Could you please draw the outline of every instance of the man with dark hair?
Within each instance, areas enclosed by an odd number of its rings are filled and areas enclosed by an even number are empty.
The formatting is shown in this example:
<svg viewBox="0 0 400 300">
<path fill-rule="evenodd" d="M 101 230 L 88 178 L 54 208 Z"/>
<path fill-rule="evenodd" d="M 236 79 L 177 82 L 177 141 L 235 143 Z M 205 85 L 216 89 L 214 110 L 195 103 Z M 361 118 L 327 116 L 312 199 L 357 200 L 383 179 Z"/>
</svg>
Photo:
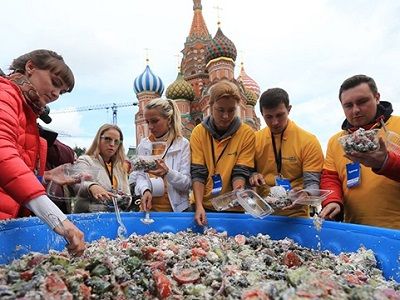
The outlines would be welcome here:
<svg viewBox="0 0 400 300">
<path fill-rule="evenodd" d="M 319 189 L 320 174 L 323 163 L 323 153 L 319 142 L 315 136 L 296 125 L 288 116 L 292 107 L 289 103 L 289 96 L 287 92 L 279 87 L 266 90 L 261 96 L 260 101 L 260 107 L 261 113 L 268 127 L 261 130 L 256 133 L 256 141 L 255 164 L 256 173 L 250 179 L 250 183 L 255 186 L 259 186 L 259 192 L 263 194 L 262 185 L 266 184 L 271 187 L 277 185 L 283 186 L 286 190 L 295 189 Z M 276 214 L 290 216 L 298 216 L 309 217 L 308 206 L 293 206 L 276 212 Z"/>
<path fill-rule="evenodd" d="M 380 96 L 375 81 L 370 77 L 363 75 L 355 75 L 345 80 L 340 88 L 339 97 L 346 118 L 342 125 L 342 131 L 334 135 L 329 141 L 321 180 L 321 188 L 334 191 L 323 203 L 323 209 L 320 216 L 327 219 L 339 219 L 344 216 L 344 221 L 354 223 L 400 229 L 400 153 L 392 150 L 397 148 L 389 143 L 385 144 L 384 140 L 380 137 L 378 150 L 367 153 L 352 152 L 351 154 L 346 154 L 339 142 L 339 137 L 362 128 L 366 130 L 373 128 L 380 128 L 383 136 L 387 130 L 400 135 L 400 117 L 392 115 L 392 105 L 388 102 L 380 101 Z"/>
</svg>

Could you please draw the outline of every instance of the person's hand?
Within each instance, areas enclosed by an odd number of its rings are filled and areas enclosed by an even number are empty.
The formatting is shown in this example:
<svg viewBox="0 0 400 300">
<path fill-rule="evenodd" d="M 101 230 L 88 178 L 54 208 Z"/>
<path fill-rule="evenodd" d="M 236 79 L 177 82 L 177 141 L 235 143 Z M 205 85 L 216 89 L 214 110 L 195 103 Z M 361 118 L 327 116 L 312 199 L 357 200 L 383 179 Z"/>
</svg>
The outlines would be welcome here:
<svg viewBox="0 0 400 300">
<path fill-rule="evenodd" d="M 344 156 L 349 159 L 355 162 L 360 162 L 360 164 L 373 169 L 381 169 L 383 165 L 388 154 L 388 152 L 384 141 L 381 136 L 379 139 L 379 143 L 380 145 L 379 150 L 367 153 L 353 152 L 349 154 L 345 154 Z"/>
<path fill-rule="evenodd" d="M 235 190 L 240 190 L 244 189 L 245 185 L 245 180 L 241 178 L 239 178 L 235 179 L 232 183 L 232 189 Z"/>
<path fill-rule="evenodd" d="M 198 225 L 203 226 L 207 225 L 207 220 L 205 210 L 203 206 L 201 205 L 196 205 L 195 214 L 195 221 L 196 221 Z"/>
<path fill-rule="evenodd" d="M 332 220 L 340 213 L 341 209 L 340 205 L 337 203 L 333 202 L 326 205 L 319 214 L 320 217 L 324 219 Z"/>
<path fill-rule="evenodd" d="M 97 184 L 94 184 L 90 186 L 89 190 L 93 197 L 94 198 L 97 200 L 102 201 L 111 200 L 114 195 L 113 193 L 106 190 L 101 186 Z"/>
<path fill-rule="evenodd" d="M 167 165 L 165 163 L 163 159 L 157 159 L 156 162 L 157 166 L 156 169 L 152 170 L 149 170 L 148 173 L 154 175 L 158 177 L 162 177 L 162 178 L 168 173 L 169 169 Z"/>
<path fill-rule="evenodd" d="M 81 256 L 86 248 L 84 240 L 84 235 L 72 222 L 67 219 L 61 223 L 62 225 L 60 226 L 56 226 L 54 229 L 55 232 L 65 237 L 65 238 L 68 242 L 68 244 L 67 248 L 69 253 L 74 256 Z"/>
<path fill-rule="evenodd" d="M 142 211 L 149 211 L 152 207 L 152 193 L 148 190 L 146 190 L 141 198 L 141 201 L 140 206 Z"/>
<path fill-rule="evenodd" d="M 252 187 L 253 186 L 258 186 L 265 185 L 266 183 L 263 175 L 259 173 L 255 173 L 250 177 L 249 181 Z"/>
<path fill-rule="evenodd" d="M 81 177 L 68 176 L 65 171 L 65 169 L 71 166 L 71 164 L 62 164 L 64 165 L 57 166 L 57 167 L 50 170 L 45 171 L 44 175 L 44 179 L 49 182 L 50 181 L 52 181 L 59 185 L 69 185 L 73 184 L 78 183 L 81 181 Z"/>
</svg>

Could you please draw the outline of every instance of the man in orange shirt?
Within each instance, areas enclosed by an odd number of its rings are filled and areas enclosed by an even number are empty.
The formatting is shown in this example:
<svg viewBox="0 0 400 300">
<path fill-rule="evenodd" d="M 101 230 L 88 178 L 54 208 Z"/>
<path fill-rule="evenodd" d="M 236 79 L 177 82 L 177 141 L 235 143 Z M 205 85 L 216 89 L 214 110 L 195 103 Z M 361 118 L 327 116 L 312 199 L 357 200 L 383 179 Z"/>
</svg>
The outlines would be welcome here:
<svg viewBox="0 0 400 300">
<path fill-rule="evenodd" d="M 278 185 L 284 186 L 286 190 L 295 189 L 319 189 L 320 173 L 322 169 L 324 159 L 322 150 L 319 142 L 316 136 L 303 129 L 296 124 L 289 118 L 289 114 L 292 107 L 289 102 L 289 96 L 287 92 L 280 88 L 272 88 L 264 92 L 260 98 L 260 109 L 267 126 L 256 133 L 255 154 L 255 172 L 250 179 L 250 183 L 254 186 L 259 186 L 259 193 L 264 195 L 263 185 L 273 186 Z M 309 213 L 308 206 L 298 206 L 287 207 L 283 210 L 277 210 L 274 214 L 295 217 L 308 217 Z"/>
<path fill-rule="evenodd" d="M 363 75 L 356 75 L 345 80 L 340 88 L 339 96 L 346 118 L 342 125 L 343 130 L 332 137 L 329 141 L 323 170 L 321 178 L 321 189 L 329 189 L 334 191 L 322 204 L 323 208 L 320 216 L 327 219 L 339 219 L 344 212 L 344 221 L 354 223 L 400 229 L 400 154 L 395 151 L 390 151 L 382 138 L 380 138 L 380 147 L 377 151 L 366 153 L 354 152 L 346 155 L 339 141 L 339 137 L 355 131 L 360 128 L 368 129 L 372 128 L 380 128 L 384 123 L 385 130 L 400 134 L 400 117 L 391 115 L 393 111 L 392 106 L 389 102 L 380 101 L 380 96 L 375 81 L 370 77 Z"/>
</svg>

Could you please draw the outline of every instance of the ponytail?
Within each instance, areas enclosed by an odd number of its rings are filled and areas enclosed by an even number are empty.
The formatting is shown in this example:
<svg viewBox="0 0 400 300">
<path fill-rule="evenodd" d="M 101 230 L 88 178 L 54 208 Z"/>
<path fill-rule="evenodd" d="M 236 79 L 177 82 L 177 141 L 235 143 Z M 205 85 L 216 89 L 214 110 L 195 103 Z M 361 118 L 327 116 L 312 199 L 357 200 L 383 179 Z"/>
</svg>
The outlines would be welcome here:
<svg viewBox="0 0 400 300">
<path fill-rule="evenodd" d="M 170 123 L 171 121 L 171 129 L 173 130 L 174 134 L 173 140 L 174 139 L 178 137 L 182 137 L 182 129 L 181 114 L 178 107 L 174 101 L 170 99 L 167 100 L 171 107 L 173 112 L 171 116 Z"/>
</svg>

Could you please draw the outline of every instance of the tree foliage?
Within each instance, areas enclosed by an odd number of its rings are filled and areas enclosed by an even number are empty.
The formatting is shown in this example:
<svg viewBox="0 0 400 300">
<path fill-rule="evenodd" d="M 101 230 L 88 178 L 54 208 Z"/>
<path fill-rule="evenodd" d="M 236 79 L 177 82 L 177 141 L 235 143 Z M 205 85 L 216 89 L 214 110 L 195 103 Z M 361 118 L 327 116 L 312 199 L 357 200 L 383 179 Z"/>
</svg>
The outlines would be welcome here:
<svg viewBox="0 0 400 300">
<path fill-rule="evenodd" d="M 86 152 L 86 148 L 82 147 L 75 146 L 73 149 L 77 156 L 78 157 L 82 155 Z"/>
</svg>

